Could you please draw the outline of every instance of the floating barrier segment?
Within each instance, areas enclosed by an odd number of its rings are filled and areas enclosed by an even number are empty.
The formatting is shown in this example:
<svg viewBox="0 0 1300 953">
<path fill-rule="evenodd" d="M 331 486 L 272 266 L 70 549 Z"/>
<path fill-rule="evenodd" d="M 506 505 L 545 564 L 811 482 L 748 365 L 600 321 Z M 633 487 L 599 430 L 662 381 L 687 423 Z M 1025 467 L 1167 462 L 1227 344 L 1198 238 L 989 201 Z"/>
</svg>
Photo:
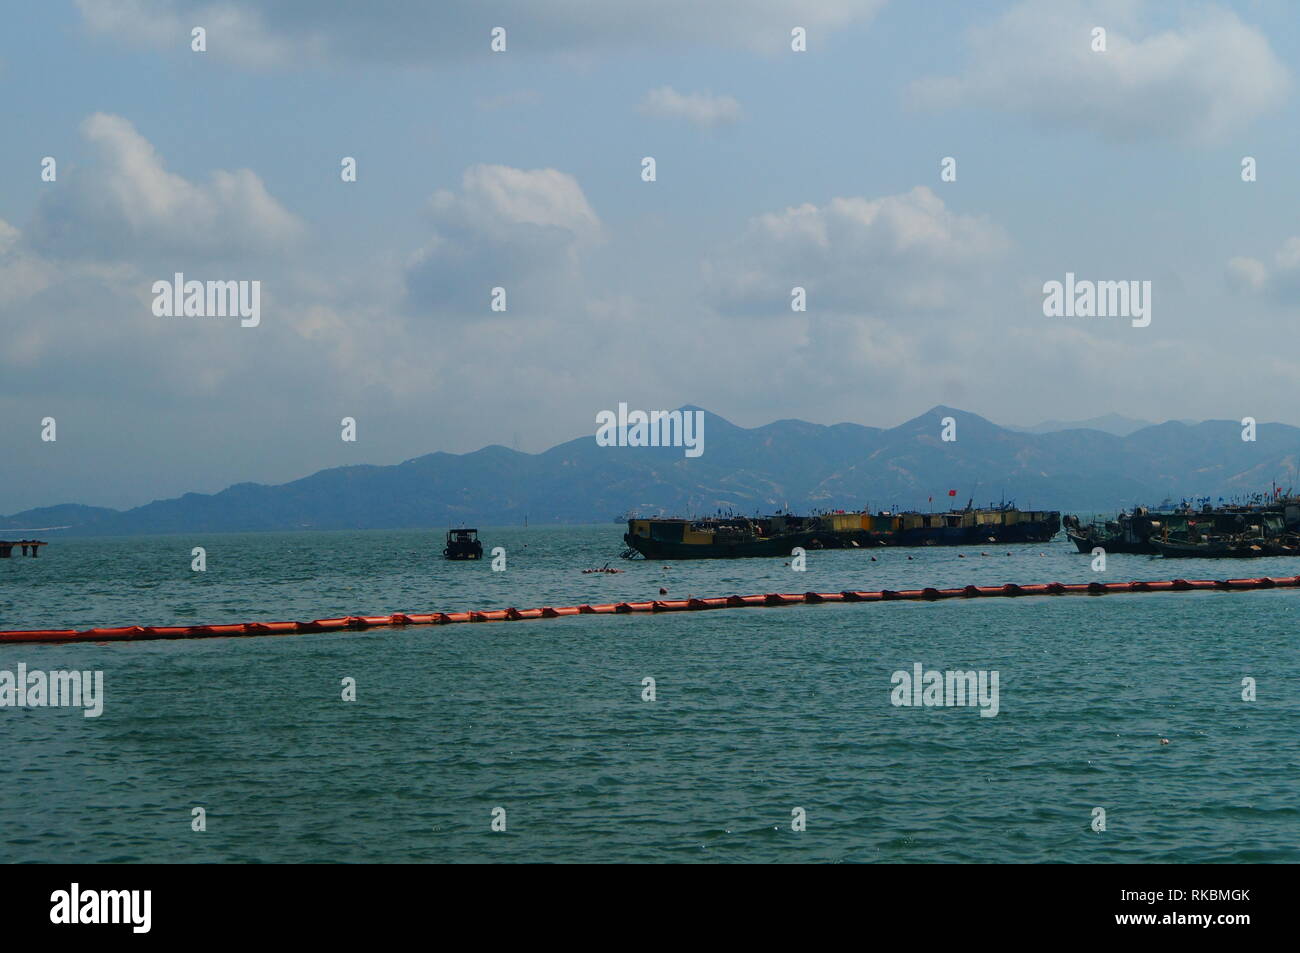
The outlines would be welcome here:
<svg viewBox="0 0 1300 953">
<path fill-rule="evenodd" d="M 130 626 L 113 628 L 0 631 L 0 644 L 138 641 L 167 639 L 266 636 L 364 630 L 374 628 L 534 620 L 586 614 L 625 614 L 822 604 L 831 602 L 934 601 L 941 599 L 1078 595 L 1102 595 L 1114 593 L 1177 592 L 1213 590 L 1233 591 L 1300 587 L 1300 576 L 1244 578 L 1221 580 L 1170 580 L 1067 584 L 1059 583 L 989 586 L 895 590 L 785 593 L 670 600 L 654 600 L 518 610 L 514 607 L 499 610 L 350 616 L 304 622 L 265 622 L 185 626 Z"/>
</svg>

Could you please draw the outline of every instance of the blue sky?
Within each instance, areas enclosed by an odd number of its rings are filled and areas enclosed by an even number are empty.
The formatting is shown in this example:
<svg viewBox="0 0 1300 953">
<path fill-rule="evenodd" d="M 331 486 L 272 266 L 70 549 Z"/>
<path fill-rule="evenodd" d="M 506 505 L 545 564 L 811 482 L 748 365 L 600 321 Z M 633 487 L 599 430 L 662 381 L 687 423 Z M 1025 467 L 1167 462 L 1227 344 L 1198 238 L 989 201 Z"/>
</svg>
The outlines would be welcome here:
<svg viewBox="0 0 1300 953">
<path fill-rule="evenodd" d="M 1291 423 L 1300 249 L 1294 7 L 1281 3 L 887 3 L 874 0 L 667 2 L 272 4 L 107 0 L 10 7 L 0 39 L 0 178 L 0 513 L 67 501 L 122 506 L 241 481 L 280 482 L 340 463 L 392 463 L 434 450 L 461 452 L 497 442 L 533 452 L 592 430 L 599 409 L 698 404 L 747 427 L 784 417 L 890 426 L 943 402 L 1013 425 L 1118 413 L 1149 419 L 1254 417 Z M 152 315 L 148 288 L 178 270 L 193 278 L 261 280 L 263 324 Z M 1154 317 L 1145 329 L 1120 318 L 1046 319 L 1040 287 L 1070 271 L 1095 280 L 1151 280 Z M 507 287 L 508 313 L 489 312 L 489 288 Z M 789 311 L 791 286 L 808 288 L 808 313 Z M 358 182 L 340 182 L 340 157 L 358 158 Z M 491 27 L 507 28 L 507 52 L 488 51 Z M 808 28 L 808 52 L 789 50 L 794 25 Z M 208 52 L 190 51 L 193 25 L 208 29 Z M 358 441 L 340 441 L 340 417 L 356 417 Z M 957 158 L 957 182 L 940 182 L 941 157 Z M 1107 52 L 1089 50 L 1091 27 L 1107 28 Z M 41 157 L 57 158 L 58 181 L 40 181 Z M 1241 182 L 1240 160 L 1256 157 L 1259 181 Z M 57 418 L 58 441 L 39 440 L 44 416 Z M 656 157 L 658 181 L 640 181 L 644 155 Z"/>
</svg>

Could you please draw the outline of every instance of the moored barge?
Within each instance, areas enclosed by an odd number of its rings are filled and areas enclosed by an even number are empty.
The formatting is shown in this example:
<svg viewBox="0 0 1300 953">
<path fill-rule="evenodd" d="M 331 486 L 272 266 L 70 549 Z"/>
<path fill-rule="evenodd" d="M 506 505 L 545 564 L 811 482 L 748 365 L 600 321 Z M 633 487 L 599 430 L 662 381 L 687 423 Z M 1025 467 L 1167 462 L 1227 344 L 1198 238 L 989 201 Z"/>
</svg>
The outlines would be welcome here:
<svg viewBox="0 0 1300 953">
<path fill-rule="evenodd" d="M 903 512 L 855 513 L 838 512 L 811 516 L 780 515 L 753 518 L 739 517 L 696 519 L 629 519 L 624 540 L 630 548 L 626 555 L 640 554 L 655 560 L 789 556 L 795 547 L 811 550 L 899 546 L 966 545 L 1041 542 L 1051 540 L 1062 527 L 1059 511 L 1022 511 L 1010 505 L 995 508 L 954 510 L 936 513 Z"/>
</svg>

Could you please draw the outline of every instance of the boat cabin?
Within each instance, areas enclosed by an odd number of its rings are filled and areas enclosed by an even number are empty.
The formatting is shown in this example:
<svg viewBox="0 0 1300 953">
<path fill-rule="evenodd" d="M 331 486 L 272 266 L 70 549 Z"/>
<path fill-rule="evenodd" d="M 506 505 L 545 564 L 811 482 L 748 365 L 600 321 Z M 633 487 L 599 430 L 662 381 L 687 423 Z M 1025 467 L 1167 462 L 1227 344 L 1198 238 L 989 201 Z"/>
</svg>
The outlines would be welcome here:
<svg viewBox="0 0 1300 953">
<path fill-rule="evenodd" d="M 483 549 L 481 542 L 477 539 L 477 530 L 473 528 L 461 528 L 447 531 L 446 546 L 443 552 L 444 557 L 449 560 L 473 560 L 482 559 Z"/>
</svg>

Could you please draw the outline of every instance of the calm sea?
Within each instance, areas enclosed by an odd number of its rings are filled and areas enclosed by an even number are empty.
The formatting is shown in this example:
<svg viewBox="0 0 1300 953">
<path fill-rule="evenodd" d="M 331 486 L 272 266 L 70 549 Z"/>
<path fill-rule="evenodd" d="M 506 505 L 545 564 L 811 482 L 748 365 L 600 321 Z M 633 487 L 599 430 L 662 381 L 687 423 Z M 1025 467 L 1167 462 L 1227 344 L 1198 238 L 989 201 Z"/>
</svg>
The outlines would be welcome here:
<svg viewBox="0 0 1300 953">
<path fill-rule="evenodd" d="M 1229 862 L 1300 861 L 1300 660 L 1295 629 L 1300 590 L 817 606 L 624 616 L 244 639 L 0 648 L 0 668 L 102 670 L 106 697 L 102 716 L 86 719 L 78 709 L 0 707 L 0 862 L 260 861 Z M 301 533 L 52 540 L 40 558 L 0 560 L 0 629 L 309 619 L 351 614 L 541 606 L 632 600 L 788 591 L 1296 574 L 1300 561 L 1171 561 L 1113 554 L 1103 575 L 1063 540 L 1044 545 L 811 553 L 803 574 L 774 559 L 664 563 L 619 560 L 622 527 L 484 529 L 484 546 L 507 548 L 507 570 L 441 560 L 442 534 L 434 531 Z M 893 707 L 891 674 L 923 667 L 999 672 L 999 710 Z M 207 548 L 207 572 L 190 570 L 195 545 Z M 1244 677 L 1257 680 L 1257 701 L 1242 701 Z M 206 832 L 191 830 L 193 808 L 206 809 Z M 644 678 L 655 679 L 656 701 L 642 700 Z M 1096 807 L 1105 809 L 1106 831 L 1091 829 Z M 340 698 L 346 678 L 355 679 L 356 701 Z M 582 575 L 607 562 L 626 573 Z M 791 830 L 796 808 L 806 813 L 806 831 Z M 495 808 L 504 809 L 505 831 L 492 831 Z"/>
</svg>

